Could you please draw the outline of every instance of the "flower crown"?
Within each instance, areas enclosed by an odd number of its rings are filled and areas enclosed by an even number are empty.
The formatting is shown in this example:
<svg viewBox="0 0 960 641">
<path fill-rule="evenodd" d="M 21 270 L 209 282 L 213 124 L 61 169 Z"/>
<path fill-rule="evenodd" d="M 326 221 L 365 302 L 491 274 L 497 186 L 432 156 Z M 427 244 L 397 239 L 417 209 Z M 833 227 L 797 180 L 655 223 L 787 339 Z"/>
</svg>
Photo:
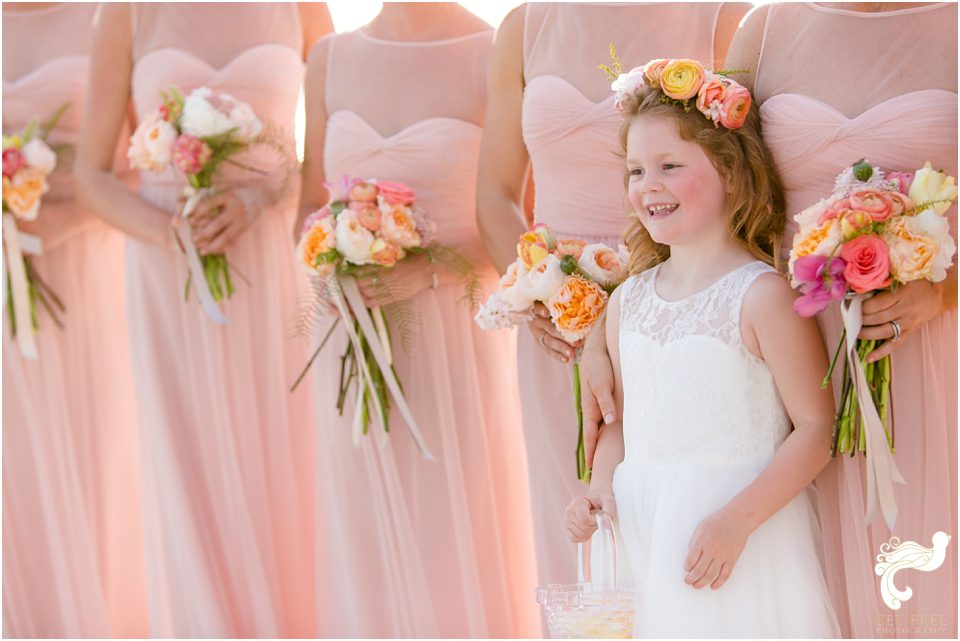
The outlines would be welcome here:
<svg viewBox="0 0 960 641">
<path fill-rule="evenodd" d="M 661 91 L 664 95 L 660 101 L 673 103 L 687 111 L 692 110 L 691 102 L 716 127 L 721 126 L 733 130 L 743 126 L 751 105 L 751 96 L 746 88 L 728 76 L 739 71 L 721 71 L 713 72 L 706 69 L 698 61 L 687 59 L 655 59 L 624 74 L 612 44 L 610 48 L 613 64 L 613 69 L 604 65 L 600 66 L 613 81 L 611 87 L 616 96 L 615 107 L 622 112 L 622 104 L 629 96 L 638 94 L 641 88 L 645 85 Z"/>
</svg>

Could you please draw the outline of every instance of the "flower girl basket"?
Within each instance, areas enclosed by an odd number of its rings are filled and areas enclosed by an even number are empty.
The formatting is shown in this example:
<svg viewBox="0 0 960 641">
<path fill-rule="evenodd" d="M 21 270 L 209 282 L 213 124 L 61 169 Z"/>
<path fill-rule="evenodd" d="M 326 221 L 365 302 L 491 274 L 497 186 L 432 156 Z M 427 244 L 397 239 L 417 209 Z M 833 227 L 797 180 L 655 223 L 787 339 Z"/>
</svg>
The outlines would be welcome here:
<svg viewBox="0 0 960 641">
<path fill-rule="evenodd" d="M 632 638 L 636 590 L 620 588 L 617 581 L 616 538 L 613 527 L 607 515 L 599 511 L 595 513 L 599 532 L 593 539 L 601 538 L 602 546 L 597 546 L 595 539 L 579 545 L 579 583 L 565 585 L 555 584 L 537 589 L 537 600 L 544 609 L 550 638 Z M 602 562 L 602 573 L 597 581 L 592 580 L 593 553 L 597 547 L 601 548 Z"/>
</svg>

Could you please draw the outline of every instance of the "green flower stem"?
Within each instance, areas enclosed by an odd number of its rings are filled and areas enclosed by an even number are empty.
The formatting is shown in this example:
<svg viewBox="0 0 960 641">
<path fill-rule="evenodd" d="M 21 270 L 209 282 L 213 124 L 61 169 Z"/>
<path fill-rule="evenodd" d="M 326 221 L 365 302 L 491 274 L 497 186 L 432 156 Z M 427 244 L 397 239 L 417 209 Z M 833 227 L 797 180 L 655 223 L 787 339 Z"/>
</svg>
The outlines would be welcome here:
<svg viewBox="0 0 960 641">
<path fill-rule="evenodd" d="M 585 452 L 583 428 L 582 395 L 581 388 L 579 363 L 575 362 L 573 366 L 573 386 L 575 406 L 575 410 L 578 430 L 576 455 L 577 463 L 577 477 L 580 482 L 585 484 L 589 484 L 591 476 L 591 470 L 587 466 L 585 456 Z"/>
<path fill-rule="evenodd" d="M 836 349 L 832 358 L 827 372 L 821 384 L 821 389 L 828 389 L 836 363 L 844 345 L 846 334 L 846 329 L 844 328 L 839 339 Z"/>
</svg>

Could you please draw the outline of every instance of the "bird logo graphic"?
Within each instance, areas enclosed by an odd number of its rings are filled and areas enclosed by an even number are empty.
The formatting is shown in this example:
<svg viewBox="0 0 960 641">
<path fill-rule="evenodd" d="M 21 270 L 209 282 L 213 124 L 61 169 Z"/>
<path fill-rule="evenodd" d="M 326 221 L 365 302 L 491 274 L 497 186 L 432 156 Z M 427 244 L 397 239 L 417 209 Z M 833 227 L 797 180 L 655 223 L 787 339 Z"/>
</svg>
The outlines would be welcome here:
<svg viewBox="0 0 960 641">
<path fill-rule="evenodd" d="M 902 570 L 911 569 L 928 572 L 938 569 L 944 561 L 947 548 L 952 537 L 943 531 L 938 531 L 932 535 L 933 548 L 928 548 L 913 541 L 902 541 L 897 537 L 891 537 L 888 543 L 883 543 L 876 558 L 875 572 L 880 578 L 880 591 L 884 602 L 891 610 L 899 610 L 903 602 L 908 601 L 913 595 L 913 589 L 906 585 L 902 591 L 894 583 L 895 575 Z"/>
</svg>

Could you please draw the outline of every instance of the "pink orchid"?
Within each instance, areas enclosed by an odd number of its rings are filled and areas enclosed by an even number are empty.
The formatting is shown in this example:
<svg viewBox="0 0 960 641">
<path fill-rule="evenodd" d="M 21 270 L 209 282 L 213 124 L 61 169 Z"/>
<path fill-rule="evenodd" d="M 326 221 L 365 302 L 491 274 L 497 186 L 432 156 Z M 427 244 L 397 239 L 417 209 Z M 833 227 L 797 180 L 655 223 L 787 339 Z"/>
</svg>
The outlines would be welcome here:
<svg viewBox="0 0 960 641">
<path fill-rule="evenodd" d="M 803 295 L 795 300 L 793 307 L 798 314 L 805 317 L 811 317 L 826 308 L 832 300 L 842 300 L 848 289 L 844 274 L 846 263 L 842 258 L 814 255 L 809 255 L 795 260 L 793 271 L 794 277 L 802 283 L 800 289 Z"/>
</svg>

